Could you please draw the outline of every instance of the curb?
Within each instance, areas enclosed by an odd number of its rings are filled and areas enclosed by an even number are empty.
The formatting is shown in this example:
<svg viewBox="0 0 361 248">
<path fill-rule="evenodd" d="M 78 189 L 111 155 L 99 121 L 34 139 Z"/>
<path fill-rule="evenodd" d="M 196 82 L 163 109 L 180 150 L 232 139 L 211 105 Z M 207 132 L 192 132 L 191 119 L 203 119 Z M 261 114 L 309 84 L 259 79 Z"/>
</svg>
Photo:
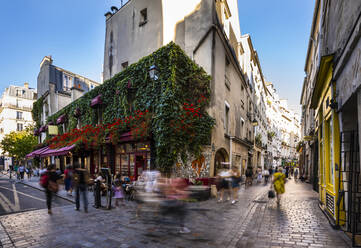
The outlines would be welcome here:
<svg viewBox="0 0 361 248">
<path fill-rule="evenodd" d="M 16 182 L 27 186 L 38 190 L 41 191 L 45 192 L 45 190 L 34 186 L 26 183 L 24 182 Z M 72 203 L 75 203 L 75 201 L 67 198 L 56 193 L 55 194 L 56 196 L 60 198 L 68 201 Z"/>
<path fill-rule="evenodd" d="M 15 180 L 15 183 L 19 183 L 26 186 L 30 187 L 34 189 L 38 189 L 37 190 L 45 192 L 45 190 L 38 187 L 32 185 L 25 182 L 20 181 L 16 182 Z M 75 204 L 75 201 L 67 198 L 56 193 L 55 194 L 56 196 L 64 200 L 66 200 L 70 202 Z M 2 174 L 5 176 L 9 177 L 8 175 Z"/>
</svg>

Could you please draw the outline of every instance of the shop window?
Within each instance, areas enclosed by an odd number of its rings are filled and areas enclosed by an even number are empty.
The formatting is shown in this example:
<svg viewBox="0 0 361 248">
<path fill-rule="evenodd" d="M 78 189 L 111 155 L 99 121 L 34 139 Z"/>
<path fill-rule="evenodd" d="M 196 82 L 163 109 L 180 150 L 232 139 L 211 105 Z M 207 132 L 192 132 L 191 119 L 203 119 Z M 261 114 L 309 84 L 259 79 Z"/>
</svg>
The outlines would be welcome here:
<svg viewBox="0 0 361 248">
<path fill-rule="evenodd" d="M 142 26 L 146 24 L 148 20 L 147 16 L 148 18 L 147 12 L 147 8 L 146 8 L 140 11 L 140 21 L 139 26 Z"/>
</svg>

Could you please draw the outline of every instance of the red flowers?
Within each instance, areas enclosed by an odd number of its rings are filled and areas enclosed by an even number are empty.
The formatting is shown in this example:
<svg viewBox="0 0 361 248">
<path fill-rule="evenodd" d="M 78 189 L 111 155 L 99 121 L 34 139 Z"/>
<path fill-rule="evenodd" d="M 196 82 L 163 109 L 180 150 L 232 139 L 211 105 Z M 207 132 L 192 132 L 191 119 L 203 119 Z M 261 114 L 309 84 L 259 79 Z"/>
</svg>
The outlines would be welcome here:
<svg viewBox="0 0 361 248">
<path fill-rule="evenodd" d="M 116 143 L 119 137 L 120 132 L 125 131 L 128 129 L 132 129 L 132 134 L 138 138 L 140 136 L 148 136 L 148 128 L 150 120 L 150 115 L 148 110 L 145 110 L 144 112 L 137 110 L 134 116 L 129 116 L 122 119 L 114 119 L 114 123 L 98 124 L 95 127 L 90 125 L 86 125 L 79 129 L 73 129 L 68 133 L 56 136 L 49 141 L 49 147 L 52 149 L 60 148 L 66 146 L 74 144 L 78 142 L 84 143 L 86 146 L 96 146 L 103 142 L 108 137 L 112 143 Z"/>
</svg>

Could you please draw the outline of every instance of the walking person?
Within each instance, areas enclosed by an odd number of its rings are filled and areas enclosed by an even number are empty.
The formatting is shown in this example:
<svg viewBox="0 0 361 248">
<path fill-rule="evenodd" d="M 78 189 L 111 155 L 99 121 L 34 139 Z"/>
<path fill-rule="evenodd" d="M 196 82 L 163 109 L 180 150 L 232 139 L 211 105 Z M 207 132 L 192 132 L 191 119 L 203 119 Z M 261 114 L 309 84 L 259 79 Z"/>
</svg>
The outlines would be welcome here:
<svg viewBox="0 0 361 248">
<path fill-rule="evenodd" d="M 80 207 L 80 194 L 82 194 L 83 198 L 84 211 L 87 213 L 88 211 L 88 201 L 87 197 L 88 191 L 87 189 L 89 180 L 89 176 L 88 172 L 85 168 L 81 167 L 77 164 L 78 165 L 75 165 L 74 177 L 74 181 L 76 190 L 76 206 L 75 210 L 79 211 Z"/>
<path fill-rule="evenodd" d="M 285 177 L 286 177 L 284 173 L 282 173 L 282 168 L 280 167 L 277 172 L 273 175 L 273 183 L 274 189 L 276 193 L 277 197 L 277 204 L 281 203 L 280 202 L 281 193 L 282 195 L 285 191 Z"/>
<path fill-rule="evenodd" d="M 265 184 L 267 184 L 269 179 L 270 174 L 268 169 L 267 168 L 263 171 L 263 175 L 265 179 Z"/>
<path fill-rule="evenodd" d="M 118 207 L 119 205 L 119 201 L 123 203 L 121 204 L 124 205 L 123 201 L 124 199 L 124 194 L 122 186 L 121 176 L 118 172 L 117 174 L 114 181 L 113 185 L 113 189 L 115 201 L 115 206 Z"/>
<path fill-rule="evenodd" d="M 294 179 L 296 183 L 298 180 L 298 168 L 295 168 L 294 173 Z"/>
<path fill-rule="evenodd" d="M 245 188 L 248 188 L 246 187 L 252 185 L 253 179 L 253 168 L 250 166 L 248 166 L 245 173 L 246 177 Z"/>
<path fill-rule="evenodd" d="M 32 168 L 30 165 L 27 169 L 26 167 L 26 171 L 28 179 L 29 181 L 31 179 L 33 171 L 32 172 Z"/>
<path fill-rule="evenodd" d="M 240 187 L 241 177 L 240 172 L 237 166 L 232 166 L 231 172 L 232 174 L 232 187 L 233 199 L 231 203 L 234 204 L 237 202 L 238 202 L 238 192 Z"/>
<path fill-rule="evenodd" d="M 26 167 L 22 164 L 21 164 L 18 170 L 19 170 L 20 178 L 22 180 L 24 180 L 25 168 Z"/>
<path fill-rule="evenodd" d="M 52 214 L 51 206 L 52 202 L 52 195 L 57 192 L 59 187 L 58 188 L 57 180 L 61 179 L 60 178 L 60 176 L 56 173 L 55 168 L 55 164 L 50 164 L 48 167 L 47 171 L 42 174 L 40 179 L 40 183 L 45 189 L 46 197 L 46 201 L 48 209 L 48 214 Z"/>
<path fill-rule="evenodd" d="M 73 187 L 72 183 L 73 175 L 73 169 L 71 165 L 68 165 L 65 170 L 64 173 L 64 179 L 65 189 L 68 195 L 71 196 L 72 196 Z"/>
<path fill-rule="evenodd" d="M 257 183 L 261 183 L 262 179 L 262 170 L 259 166 L 257 169 Z"/>
<path fill-rule="evenodd" d="M 231 190 L 232 174 L 229 170 L 225 170 L 220 172 L 219 175 L 221 181 L 220 190 L 221 188 L 220 194 L 220 198 L 218 201 L 218 202 L 222 202 L 223 201 L 224 193 L 228 193 L 228 200 L 230 200 Z"/>
</svg>

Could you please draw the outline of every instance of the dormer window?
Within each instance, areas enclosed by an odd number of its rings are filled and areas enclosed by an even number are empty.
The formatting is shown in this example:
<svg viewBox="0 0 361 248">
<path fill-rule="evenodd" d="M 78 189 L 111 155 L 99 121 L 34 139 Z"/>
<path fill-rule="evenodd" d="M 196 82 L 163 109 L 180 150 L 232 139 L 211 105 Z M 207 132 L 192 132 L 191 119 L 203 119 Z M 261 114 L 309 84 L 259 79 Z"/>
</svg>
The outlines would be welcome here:
<svg viewBox="0 0 361 248">
<path fill-rule="evenodd" d="M 147 17 L 147 8 L 146 8 L 140 11 L 140 21 L 139 26 L 142 26 L 146 24 L 148 20 Z"/>
</svg>

